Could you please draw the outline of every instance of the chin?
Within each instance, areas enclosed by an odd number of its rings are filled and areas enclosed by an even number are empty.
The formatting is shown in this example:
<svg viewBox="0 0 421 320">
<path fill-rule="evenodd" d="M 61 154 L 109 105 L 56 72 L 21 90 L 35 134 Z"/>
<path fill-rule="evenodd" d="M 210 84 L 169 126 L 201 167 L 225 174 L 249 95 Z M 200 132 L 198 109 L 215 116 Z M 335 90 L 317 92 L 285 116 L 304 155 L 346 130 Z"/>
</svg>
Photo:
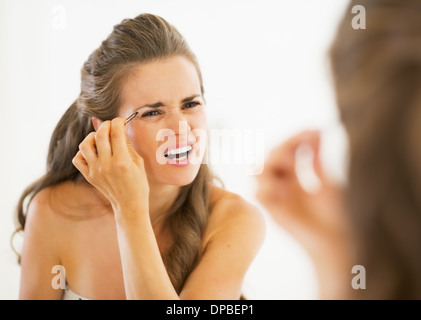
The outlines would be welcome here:
<svg viewBox="0 0 421 320">
<path fill-rule="evenodd" d="M 168 164 L 164 165 L 165 168 L 158 168 L 157 173 L 154 180 L 161 183 L 169 185 L 179 186 L 180 187 L 188 185 L 192 183 L 196 177 L 198 173 L 200 168 L 200 164 L 196 165 L 190 164 L 184 167 L 178 167 Z"/>
</svg>

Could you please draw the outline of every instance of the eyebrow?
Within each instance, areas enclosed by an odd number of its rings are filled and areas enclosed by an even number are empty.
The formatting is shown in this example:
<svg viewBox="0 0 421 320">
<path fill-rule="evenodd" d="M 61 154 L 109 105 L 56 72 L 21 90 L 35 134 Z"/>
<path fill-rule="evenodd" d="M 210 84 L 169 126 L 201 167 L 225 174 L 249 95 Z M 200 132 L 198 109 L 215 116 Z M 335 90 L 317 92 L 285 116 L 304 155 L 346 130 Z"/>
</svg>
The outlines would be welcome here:
<svg viewBox="0 0 421 320">
<path fill-rule="evenodd" d="M 143 108 L 152 108 L 154 109 L 165 106 L 164 105 L 164 103 L 160 102 L 155 102 L 157 103 L 147 104 L 146 104 L 135 109 L 132 111 L 136 111 L 139 110 Z M 194 95 L 187 97 L 182 100 L 181 99 L 181 103 L 184 103 L 189 102 L 197 98 L 203 96 L 200 94 L 194 94 Z"/>
</svg>

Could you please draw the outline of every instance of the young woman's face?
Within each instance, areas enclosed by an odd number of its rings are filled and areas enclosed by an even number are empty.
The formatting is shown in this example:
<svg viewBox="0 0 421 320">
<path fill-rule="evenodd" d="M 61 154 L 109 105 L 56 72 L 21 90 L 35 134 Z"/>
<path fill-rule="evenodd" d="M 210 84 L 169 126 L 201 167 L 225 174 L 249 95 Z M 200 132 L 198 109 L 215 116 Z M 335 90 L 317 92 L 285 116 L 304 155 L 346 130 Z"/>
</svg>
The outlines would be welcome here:
<svg viewBox="0 0 421 320">
<path fill-rule="evenodd" d="M 127 124 L 127 134 L 133 147 L 144 160 L 146 172 L 149 180 L 161 183 L 182 186 L 191 183 L 196 176 L 203 157 L 205 136 L 207 124 L 200 82 L 195 66 L 187 59 L 181 56 L 176 56 L 140 65 L 129 75 L 122 85 L 120 116 L 127 117 L 138 110 L 137 116 Z"/>
</svg>

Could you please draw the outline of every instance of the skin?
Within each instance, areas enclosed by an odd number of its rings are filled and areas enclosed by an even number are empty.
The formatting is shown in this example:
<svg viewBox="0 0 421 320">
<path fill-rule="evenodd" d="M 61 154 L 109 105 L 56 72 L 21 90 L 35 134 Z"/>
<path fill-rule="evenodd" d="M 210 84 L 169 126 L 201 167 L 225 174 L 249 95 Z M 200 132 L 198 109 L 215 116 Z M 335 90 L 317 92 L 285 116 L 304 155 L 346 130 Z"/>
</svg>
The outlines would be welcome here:
<svg viewBox="0 0 421 320">
<path fill-rule="evenodd" d="M 73 161 L 88 182 L 66 182 L 38 193 L 30 204 L 25 229 L 25 241 L 22 254 L 21 299 L 60 299 L 63 291 L 53 289 L 50 282 L 54 276 L 51 272 L 53 265 L 63 265 L 66 270 L 66 279 L 71 289 L 80 295 L 94 299 L 238 299 L 246 272 L 261 246 L 264 239 L 264 221 L 259 211 L 239 196 L 215 186 L 211 187 L 211 210 L 208 223 L 202 241 L 204 252 L 198 264 L 188 278 L 180 294 L 173 289 L 160 255 L 167 250 L 172 242 L 171 235 L 165 226 L 166 210 L 170 208 L 181 186 L 191 183 L 199 169 L 199 164 L 190 164 L 184 167 L 177 167 L 170 164 L 161 165 L 156 160 L 156 152 L 165 141 L 156 141 L 156 134 L 161 129 L 172 129 L 178 142 L 193 139 L 194 135 L 187 134 L 197 129 L 206 129 L 206 118 L 199 80 L 193 64 L 185 58 L 178 56 L 139 65 L 122 84 L 122 103 L 119 110 L 120 117 L 102 123 L 97 119 L 92 119 L 96 131 L 86 137 Z M 158 109 L 147 107 L 140 109 L 137 118 L 125 125 L 125 118 L 139 107 L 158 103 L 163 104 Z M 150 117 L 142 117 L 145 113 L 159 109 L 160 113 Z M 180 133 L 179 121 L 187 124 Z M 186 102 L 186 97 L 195 97 Z"/>
<path fill-rule="evenodd" d="M 256 197 L 268 210 L 274 221 L 291 234 L 303 247 L 313 261 L 319 284 L 321 299 L 333 299 L 346 298 L 347 290 L 351 284 L 351 275 L 352 264 L 350 260 L 352 243 L 343 197 L 343 192 L 341 188 L 330 181 L 323 172 L 319 159 L 320 135 L 319 131 L 304 131 L 293 136 L 271 151 L 266 161 L 263 173 L 258 176 L 258 187 Z M 306 145 L 312 149 L 314 156 L 313 169 L 319 179 L 320 185 L 318 189 L 312 192 L 306 191 L 301 185 L 296 174 L 295 159 L 296 150 L 301 145 Z"/>
</svg>

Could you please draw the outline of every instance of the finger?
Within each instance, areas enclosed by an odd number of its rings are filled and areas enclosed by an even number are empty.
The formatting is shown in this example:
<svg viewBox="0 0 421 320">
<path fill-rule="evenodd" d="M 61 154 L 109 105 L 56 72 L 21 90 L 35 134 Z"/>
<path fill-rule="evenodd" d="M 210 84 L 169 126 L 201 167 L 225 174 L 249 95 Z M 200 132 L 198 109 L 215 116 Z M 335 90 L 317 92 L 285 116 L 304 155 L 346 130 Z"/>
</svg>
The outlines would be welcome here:
<svg viewBox="0 0 421 320">
<path fill-rule="evenodd" d="M 311 161 L 310 167 L 311 165 L 312 174 L 316 176 L 320 183 L 325 184 L 328 182 L 321 163 L 320 151 L 321 139 L 320 132 L 315 131 L 313 132 L 307 132 L 303 133 L 302 137 L 302 142 L 300 146 L 304 145 L 310 148 L 311 152 Z"/>
<path fill-rule="evenodd" d="M 110 134 L 112 153 L 113 156 L 118 157 L 122 155 L 127 154 L 128 150 L 127 145 L 127 141 L 125 123 L 125 119 L 121 117 L 116 117 L 118 118 L 115 118 L 111 121 Z"/>
<path fill-rule="evenodd" d="M 257 190 L 256 195 L 257 200 L 273 215 L 284 219 L 288 216 L 295 220 L 306 216 L 307 212 L 303 207 L 308 199 L 307 193 L 298 185 L 291 181 L 287 181 L 283 184 L 268 180 L 261 184 Z"/>
<path fill-rule="evenodd" d="M 298 145 L 305 143 L 312 143 L 320 138 L 320 131 L 316 130 L 305 130 L 307 131 L 302 131 L 299 133 L 295 135 L 290 138 L 284 143 L 286 148 L 293 150 L 295 150 L 296 149 Z"/>
<path fill-rule="evenodd" d="M 88 164 L 87 162 L 80 151 L 78 151 L 74 158 L 72 160 L 73 165 L 81 172 L 84 177 L 88 176 L 89 170 Z"/>
<path fill-rule="evenodd" d="M 285 170 L 291 170 L 293 169 L 294 159 L 294 152 L 285 146 L 283 145 L 282 145 L 272 150 L 269 154 L 266 161 L 265 165 L 265 169 L 266 167 L 271 170 L 275 167 L 282 168 Z"/>
<path fill-rule="evenodd" d="M 112 153 L 111 154 L 110 135 L 110 130 L 111 122 L 109 121 L 104 121 L 98 129 L 95 134 L 95 142 L 98 155 L 99 159 L 100 158 L 110 157 Z"/>
<path fill-rule="evenodd" d="M 96 149 L 95 138 L 95 132 L 91 132 L 82 142 L 79 146 L 79 150 L 86 162 L 87 162 L 88 166 L 94 164 L 96 161 L 98 157 Z"/>
<path fill-rule="evenodd" d="M 319 140 L 320 136 L 320 132 L 316 130 L 306 130 L 308 131 L 303 131 L 291 137 L 284 142 L 278 147 L 274 149 L 271 153 L 271 157 L 283 156 L 288 155 L 293 156 L 295 152 L 299 145 L 304 144 L 309 144 L 313 145 L 317 141 Z"/>
<path fill-rule="evenodd" d="M 278 147 L 272 150 L 268 157 L 265 167 L 270 174 L 277 176 L 281 178 L 285 176 L 289 176 L 296 175 L 296 168 L 297 160 L 296 156 L 298 148 L 303 145 L 308 145 L 312 151 L 315 150 L 318 152 L 318 147 L 320 139 L 320 132 L 313 130 L 315 131 L 304 131 L 290 138 L 283 143 Z"/>
<path fill-rule="evenodd" d="M 258 179 L 266 179 L 273 180 L 281 182 L 287 180 L 295 179 L 295 154 L 278 154 L 270 156 L 264 166 L 264 170 Z"/>
<path fill-rule="evenodd" d="M 330 182 L 323 168 L 321 158 L 321 140 L 319 135 L 318 139 L 314 139 L 313 150 L 314 154 L 313 161 L 313 165 L 314 171 L 320 181 L 323 185 L 329 184 Z"/>
<path fill-rule="evenodd" d="M 287 196 L 295 198 L 297 196 L 301 195 L 301 188 L 294 174 L 280 175 L 272 174 L 268 174 L 258 179 L 258 192 L 273 196 L 273 198 L 279 197 L 283 199 Z"/>
<path fill-rule="evenodd" d="M 283 171 L 289 171 L 293 172 L 295 165 L 295 155 L 296 151 L 300 144 L 306 141 L 306 136 L 303 132 L 288 139 L 281 144 L 277 147 L 272 150 L 269 154 L 265 165 L 271 170 L 275 169 Z"/>
<path fill-rule="evenodd" d="M 137 152 L 133 147 L 131 144 L 130 140 L 127 137 L 127 148 L 131 157 L 135 163 L 139 165 L 142 164 L 143 164 L 143 159 Z"/>
</svg>

